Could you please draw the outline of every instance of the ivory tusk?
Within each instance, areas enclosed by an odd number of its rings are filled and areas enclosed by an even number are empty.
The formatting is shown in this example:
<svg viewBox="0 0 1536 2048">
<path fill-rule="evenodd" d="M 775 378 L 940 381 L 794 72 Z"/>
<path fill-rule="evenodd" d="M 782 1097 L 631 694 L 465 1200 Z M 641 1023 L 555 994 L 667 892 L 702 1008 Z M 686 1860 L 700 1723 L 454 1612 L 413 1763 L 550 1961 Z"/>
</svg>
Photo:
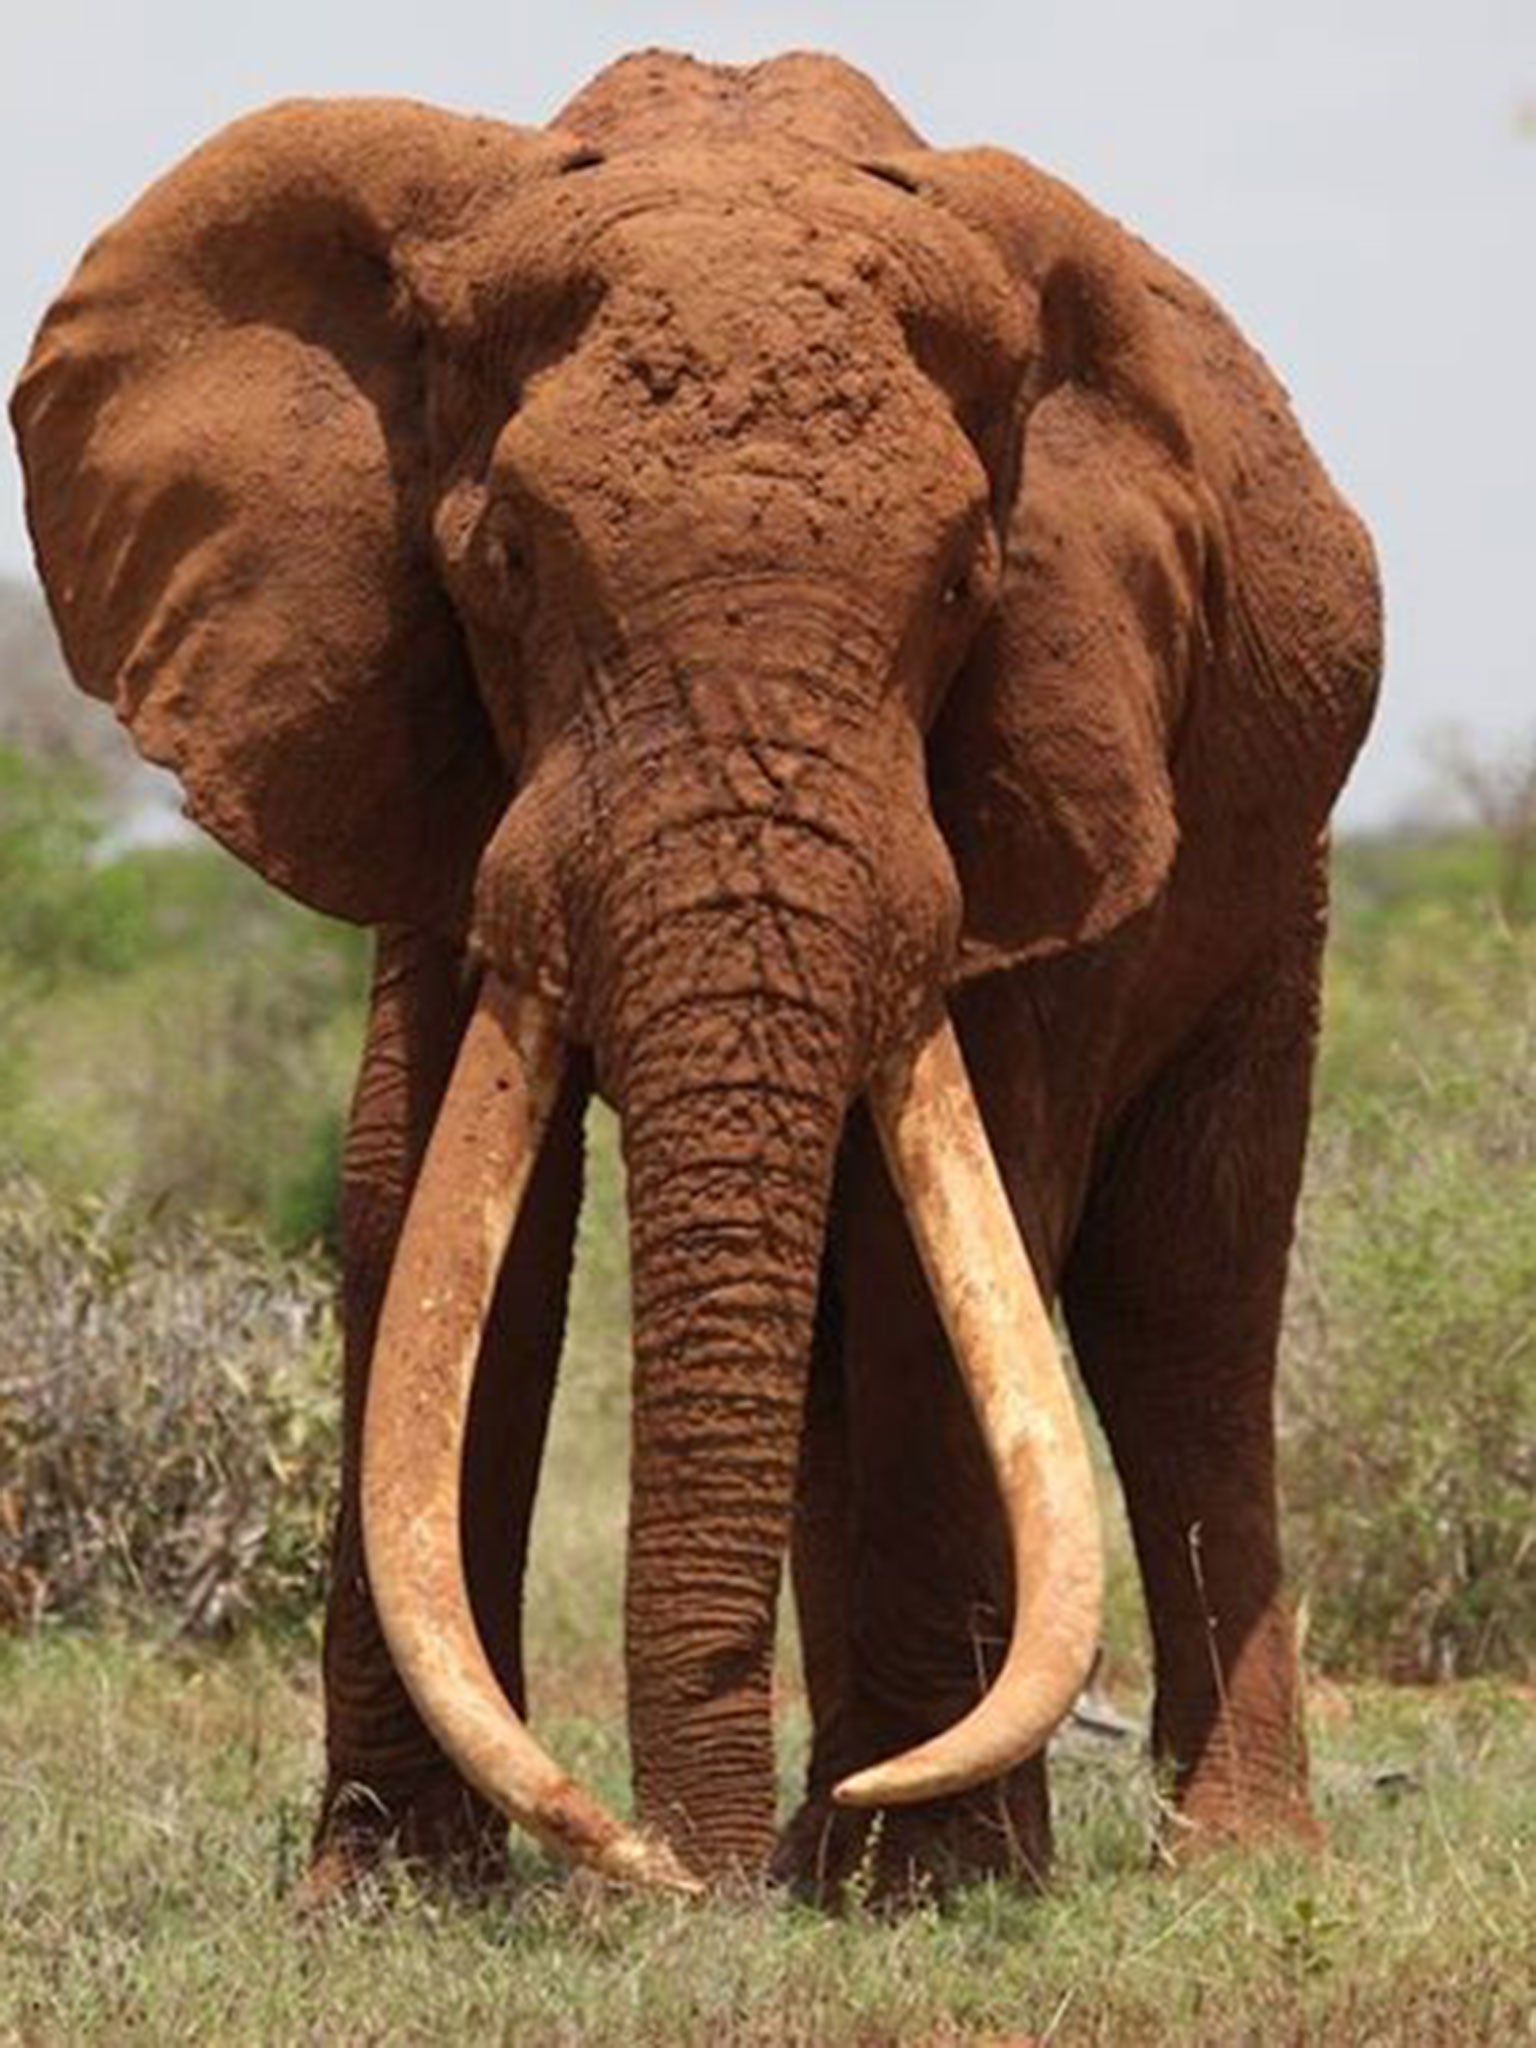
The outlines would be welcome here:
<svg viewBox="0 0 1536 2048">
<path fill-rule="evenodd" d="M 946 1019 L 913 1053 L 887 1064 L 868 1092 L 884 1152 L 983 1435 L 1005 1508 L 1013 1563 L 1015 1606 L 1009 1650 L 1000 1673 L 983 1699 L 952 1728 L 904 1753 L 858 1772 L 834 1787 L 837 1803 L 860 1807 L 918 1802 L 962 1791 L 995 1778 L 1040 1750 L 1070 1710 L 1090 1671 L 1100 1634 L 1103 1582 L 1102 1538 L 1087 1446 L 1048 1315 L 987 1139 L 952 1028 Z"/>
<path fill-rule="evenodd" d="M 565 1058 L 549 1009 L 488 974 L 461 1048 L 410 1202 L 383 1306 L 365 1413 L 362 1470 L 363 1543 L 372 1591 L 395 1666 L 429 1729 L 456 1767 L 487 1799 L 559 1855 L 625 1884 L 689 1894 L 703 1889 L 665 1844 L 649 1841 L 608 1814 L 549 1758 L 505 1698 L 483 1651 L 469 1601 L 460 1539 L 460 1484 L 466 1421 L 481 1333 L 526 1186 L 558 1095 Z"/>
</svg>

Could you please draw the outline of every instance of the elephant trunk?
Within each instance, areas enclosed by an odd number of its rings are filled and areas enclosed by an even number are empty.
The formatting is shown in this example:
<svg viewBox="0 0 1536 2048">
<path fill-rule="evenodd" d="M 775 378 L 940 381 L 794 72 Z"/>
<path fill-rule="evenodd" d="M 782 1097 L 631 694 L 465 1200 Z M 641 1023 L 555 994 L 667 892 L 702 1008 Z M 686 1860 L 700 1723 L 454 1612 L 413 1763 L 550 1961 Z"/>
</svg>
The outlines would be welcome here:
<svg viewBox="0 0 1536 2048">
<path fill-rule="evenodd" d="M 703 946 L 689 961 L 695 991 L 686 1020 L 661 1011 L 628 1035 L 620 1083 L 632 1255 L 634 1334 L 633 1470 L 626 1609 L 630 1729 L 639 1817 L 677 1847 L 690 1868 L 710 1876 L 761 1870 L 772 1843 L 774 1778 L 770 1695 L 778 1582 L 788 1540 L 833 1163 L 850 1095 L 850 1020 L 841 1011 L 762 986 L 710 988 L 731 948 Z M 781 941 L 794 925 L 782 906 L 757 905 L 749 915 L 773 920 Z"/>
</svg>

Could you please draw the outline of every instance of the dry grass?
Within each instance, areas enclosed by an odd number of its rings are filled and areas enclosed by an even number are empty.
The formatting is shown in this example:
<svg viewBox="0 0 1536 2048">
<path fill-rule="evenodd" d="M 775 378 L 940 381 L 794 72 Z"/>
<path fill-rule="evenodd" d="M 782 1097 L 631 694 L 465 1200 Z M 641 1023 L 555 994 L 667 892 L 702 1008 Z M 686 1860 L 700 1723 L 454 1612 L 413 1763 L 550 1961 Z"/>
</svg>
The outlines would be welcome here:
<svg viewBox="0 0 1536 2048">
<path fill-rule="evenodd" d="M 301 1932 L 287 1896 L 303 1857 L 318 1762 L 312 1635 L 334 1470 L 334 1349 L 323 1269 L 176 1213 L 211 1204 L 299 1235 L 318 1219 L 306 1157 L 329 1134 L 355 1016 L 356 958 L 193 857 L 119 874 L 111 900 L 59 859 L 40 823 L 10 874 L 0 1010 L 0 1106 L 51 1184 L 0 1184 L 0 1628 L 0 1757 L 0 2043 L 442 2042 L 739 2044 L 1536 2042 L 1536 1710 L 1519 1685 L 1319 1692 L 1314 1719 L 1330 1854 L 1214 1861 L 1169 1881 L 1146 1867 L 1153 1791 L 1135 1746 L 1059 1756 L 1060 1879 L 1042 1900 L 990 1889 L 888 1928 L 857 1912 L 837 1924 L 761 1897 L 691 1911 L 598 1897 L 525 1856 L 513 1896 L 475 1911 L 397 1887 L 391 1910 Z M 1288 1365 L 1291 1537 L 1313 1614 L 1312 1650 L 1331 1670 L 1529 1671 L 1536 1656 L 1536 1409 L 1532 1409 L 1536 977 L 1532 938 L 1413 886 L 1405 897 L 1346 904 Z M 628 1427 L 623 1239 L 612 1137 L 600 1120 L 574 1311 L 534 1538 L 529 1627 L 535 1711 L 557 1751 L 617 1805 L 626 1801 L 618 1645 Z M 1111 1538 L 1110 1665 L 1123 1702 L 1140 1712 L 1145 1629 L 1119 1518 Z M 785 1800 L 804 1748 L 804 1715 L 788 1645 L 782 1668 Z M 164 1051 L 152 1085 L 117 1086 L 151 1041 Z M 82 1177 L 114 1185 L 111 1211 L 70 1200 Z"/>
<path fill-rule="evenodd" d="M 1280 1854 L 1208 1862 L 1171 1881 L 1146 1869 L 1151 1788 L 1136 1756 L 1065 1757 L 1057 1770 L 1062 1862 L 1057 1886 L 1041 1900 L 984 1887 L 956 1907 L 885 1926 L 857 1913 L 838 1923 L 766 1898 L 688 1909 L 599 1896 L 525 1857 L 514 1894 L 483 1908 L 451 1906 L 400 1883 L 387 1913 L 363 1912 L 317 1931 L 296 1924 L 288 1894 L 301 1859 L 316 1757 L 317 1706 L 308 1669 L 250 1641 L 225 1654 L 172 1654 L 106 1638 L 39 1638 L 0 1645 L 2 1848 L 0 1856 L 0 2041 L 23 2043 L 619 2043 L 671 2048 L 1050 2040 L 1063 2043 L 1511 2043 L 1536 2037 L 1536 1721 L 1530 1699 L 1484 1686 L 1440 1693 L 1331 1693 L 1319 1737 L 1321 1794 L 1334 1845 L 1321 1861 Z M 559 1717 L 549 1733 L 611 1795 L 621 1797 L 625 1760 L 612 1724 Z"/>
<path fill-rule="evenodd" d="M 1154 1790 L 1137 1746 L 1066 1749 L 1055 1762 L 1061 1869 L 1051 1894 L 1033 1901 L 994 1887 L 889 1927 L 857 1912 L 837 1923 L 766 1897 L 689 1910 L 598 1896 L 524 1853 L 512 1895 L 474 1910 L 395 1884 L 387 1911 L 363 1912 L 316 1932 L 296 1924 L 289 1893 L 303 1859 L 319 1759 L 313 1654 L 245 1632 L 227 1650 L 45 1628 L 0 1644 L 0 2043 L 620 2043 L 655 2048 L 1045 2041 L 1068 2043 L 1503 2043 L 1536 2038 L 1536 1713 L 1531 1695 L 1484 1685 L 1432 1692 L 1325 1689 L 1314 1713 L 1319 1793 L 1333 1848 L 1321 1861 L 1284 1853 L 1212 1861 L 1170 1881 L 1147 1868 Z M 626 1446 L 622 1256 L 611 1148 L 601 1143 L 535 1546 L 530 1627 L 536 1715 L 557 1752 L 620 1808 L 627 1802 L 617 1647 Z M 785 1667 L 782 1760 L 786 1804 L 804 1751 L 804 1722 L 791 1663 Z M 206 1245 L 170 1292 L 189 1303 L 217 1261 Z M 289 1298 L 292 1336 L 315 1335 L 308 1282 Z M 234 1337 L 260 1327 L 259 1290 L 244 1321 L 221 1310 L 214 1326 Z M 1120 1557 L 1121 1606 L 1135 1598 Z"/>
</svg>

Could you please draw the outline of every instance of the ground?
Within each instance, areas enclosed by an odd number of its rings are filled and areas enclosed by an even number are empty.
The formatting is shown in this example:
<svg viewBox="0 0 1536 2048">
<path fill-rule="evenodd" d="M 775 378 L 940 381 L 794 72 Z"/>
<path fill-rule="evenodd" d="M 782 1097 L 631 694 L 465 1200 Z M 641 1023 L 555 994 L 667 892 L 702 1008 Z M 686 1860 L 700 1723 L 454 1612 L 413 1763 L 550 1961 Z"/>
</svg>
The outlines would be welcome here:
<svg viewBox="0 0 1536 2048">
<path fill-rule="evenodd" d="M 1536 2042 L 1536 1703 L 1527 1691 L 1486 1683 L 1436 1690 L 1327 1688 L 1314 1702 L 1319 1789 L 1331 1847 L 1318 1861 L 1288 1854 L 1213 1860 L 1172 1878 L 1147 1866 L 1153 1788 L 1135 1744 L 1071 1751 L 1058 1760 L 1061 1870 L 1044 1899 L 981 1888 L 955 1909 L 886 1925 L 857 1911 L 840 1923 L 768 1898 L 696 1907 L 604 1896 L 520 1852 L 516 1891 L 482 1907 L 453 1906 L 398 1882 L 388 1912 L 366 1909 L 315 1930 L 297 1924 L 292 1892 L 303 1858 L 320 1729 L 310 1658 L 249 1640 L 228 1655 L 62 1632 L 0 1643 L 0 1834 L 0 2041 L 7 2043 L 388 2043 L 798 2044 L 1015 2043 Z M 555 1672 L 544 1723 L 558 1750 L 606 1795 L 622 1802 L 626 1772 L 611 1686 Z M 804 1731 L 791 1702 L 789 1750 Z"/>
</svg>

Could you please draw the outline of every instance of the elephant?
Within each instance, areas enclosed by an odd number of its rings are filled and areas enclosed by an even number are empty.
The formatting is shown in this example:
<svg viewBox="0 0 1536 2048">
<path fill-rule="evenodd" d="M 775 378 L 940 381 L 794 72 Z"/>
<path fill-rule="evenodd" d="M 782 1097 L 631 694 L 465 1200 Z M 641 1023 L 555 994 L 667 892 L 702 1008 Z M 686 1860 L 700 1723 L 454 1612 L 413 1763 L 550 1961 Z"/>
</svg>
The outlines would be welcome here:
<svg viewBox="0 0 1536 2048">
<path fill-rule="evenodd" d="M 1370 540 L 1304 440 L 1282 388 L 1204 289 L 1065 185 L 1002 149 L 930 147 L 860 71 L 810 53 L 735 68 L 649 51 L 608 67 L 541 129 L 385 99 L 288 101 L 235 122 L 175 167 L 94 243 L 45 319 L 13 399 L 35 549 L 72 675 L 180 777 L 191 814 L 281 890 L 377 934 L 370 1016 L 342 1164 L 343 1453 L 323 1656 L 327 1769 L 309 1884 L 329 1898 L 394 1850 L 497 1881 L 510 1819 L 575 1865 L 676 1893 L 771 1877 L 828 1897 L 859 1867 L 888 1895 L 995 1873 L 1038 1881 L 1052 1849 L 1043 1753 L 1095 1657 L 1103 1582 L 1098 1504 L 1058 1314 L 1123 1488 L 1151 1624 L 1154 1752 L 1170 1790 L 1172 1849 L 1315 1832 L 1277 1510 L 1273 1377 L 1316 1043 L 1329 813 L 1370 721 L 1381 663 L 1380 595 Z M 624 1662 L 636 1819 L 623 1822 L 566 1775 L 529 1729 L 520 1627 L 525 1553 L 563 1326 L 589 1096 L 616 1109 L 627 1181 L 634 1331 Z M 814 1729 L 802 1804 L 778 1826 L 770 1676 L 776 1599 L 788 1561 Z"/>
</svg>

